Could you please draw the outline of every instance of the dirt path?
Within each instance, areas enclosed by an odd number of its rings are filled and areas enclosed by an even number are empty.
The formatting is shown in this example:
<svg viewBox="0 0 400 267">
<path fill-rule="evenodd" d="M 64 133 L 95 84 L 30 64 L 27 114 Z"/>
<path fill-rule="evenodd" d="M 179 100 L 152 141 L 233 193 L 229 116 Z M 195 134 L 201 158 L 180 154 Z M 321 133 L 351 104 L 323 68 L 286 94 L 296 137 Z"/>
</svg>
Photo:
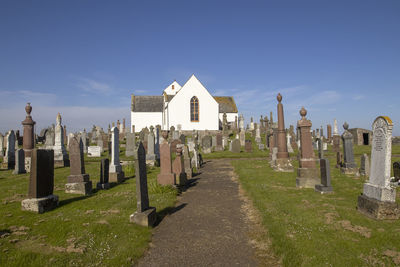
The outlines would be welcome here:
<svg viewBox="0 0 400 267">
<path fill-rule="evenodd" d="M 230 160 L 209 160 L 201 170 L 201 174 L 192 179 L 196 179 L 188 189 L 180 198 L 175 212 L 165 217 L 156 228 L 153 235 L 151 247 L 144 257 L 139 261 L 138 266 L 205 266 L 209 265 L 218 266 L 256 266 L 261 265 L 255 257 L 256 251 L 250 244 L 249 235 L 250 231 L 245 212 L 243 211 L 244 201 L 239 195 L 239 186 L 234 177 L 233 168 L 230 164 Z"/>
</svg>

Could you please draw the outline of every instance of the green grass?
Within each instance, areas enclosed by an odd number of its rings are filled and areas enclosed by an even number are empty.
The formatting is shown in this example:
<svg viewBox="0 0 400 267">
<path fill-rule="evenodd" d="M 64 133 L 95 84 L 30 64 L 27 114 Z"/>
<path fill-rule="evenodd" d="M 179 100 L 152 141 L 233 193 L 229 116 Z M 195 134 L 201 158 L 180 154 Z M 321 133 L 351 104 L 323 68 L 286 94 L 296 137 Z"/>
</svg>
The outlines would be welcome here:
<svg viewBox="0 0 400 267">
<path fill-rule="evenodd" d="M 147 248 L 151 238 L 152 229 L 139 226 L 129 222 L 129 216 L 136 211 L 136 192 L 135 179 L 131 178 L 120 184 L 114 185 L 111 189 L 96 191 L 89 197 L 65 193 L 64 188 L 70 168 L 55 168 L 55 187 L 54 194 L 59 196 L 60 204 L 57 209 L 43 214 L 37 214 L 21 210 L 21 201 L 27 197 L 29 174 L 13 175 L 11 170 L 0 171 L 0 197 L 1 201 L 0 218 L 0 232 L 7 232 L 11 234 L 0 239 L 0 266 L 129 266 L 140 258 Z M 151 167 L 148 171 L 148 178 L 150 205 L 156 207 L 160 219 L 174 206 L 178 192 L 172 186 L 159 186 L 156 181 L 156 176 L 159 172 L 159 168 Z M 98 158 L 90 158 L 91 162 L 86 162 L 86 171 L 90 176 L 94 189 L 99 179 L 100 162 Z M 130 164 L 123 167 L 127 177 L 134 177 L 134 166 Z M 16 231 L 17 227 L 22 230 Z"/>
<path fill-rule="evenodd" d="M 249 160 L 231 161 L 243 187 L 262 216 L 262 223 L 268 231 L 275 253 L 282 258 L 284 266 L 378 266 L 382 265 L 393 266 L 400 263 L 400 221 L 376 221 L 368 218 L 356 211 L 358 195 L 360 195 L 365 178 L 358 178 L 342 175 L 335 166 L 336 160 L 333 153 L 329 152 L 325 155 L 330 159 L 332 182 L 334 193 L 327 195 L 321 195 L 312 189 L 297 189 L 295 183 L 296 173 L 279 173 L 272 170 L 266 160 Z M 355 157 L 359 165 L 361 153 L 370 153 L 370 147 L 364 146 L 355 146 Z M 400 154 L 400 146 L 393 146 L 393 154 Z M 397 202 L 400 196 L 397 191 Z M 298 162 L 292 161 L 296 166 Z"/>
</svg>

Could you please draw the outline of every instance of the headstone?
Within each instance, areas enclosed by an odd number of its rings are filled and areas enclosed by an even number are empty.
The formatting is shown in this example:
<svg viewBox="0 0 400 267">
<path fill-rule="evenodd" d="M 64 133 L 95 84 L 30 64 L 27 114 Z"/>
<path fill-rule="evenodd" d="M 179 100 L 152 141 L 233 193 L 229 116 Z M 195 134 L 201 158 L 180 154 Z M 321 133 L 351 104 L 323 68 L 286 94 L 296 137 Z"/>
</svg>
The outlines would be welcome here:
<svg viewBox="0 0 400 267">
<path fill-rule="evenodd" d="M 344 160 L 343 165 L 341 169 L 341 172 L 347 174 L 359 175 L 357 166 L 354 160 L 353 145 L 353 136 L 348 130 L 349 125 L 348 125 L 346 121 L 343 126 L 345 131 L 342 135 L 343 147 L 343 154 Z"/>
<path fill-rule="evenodd" d="M 111 139 L 112 143 L 111 150 L 111 160 L 109 168 L 109 181 L 111 182 L 115 182 L 119 183 L 123 181 L 124 179 L 124 173 L 122 170 L 122 166 L 120 165 L 119 156 L 119 131 L 117 127 L 113 127 L 111 130 L 112 135 Z"/>
<path fill-rule="evenodd" d="M 358 211 L 367 216 L 376 219 L 399 219 L 400 215 L 400 206 L 395 202 L 396 194 L 396 189 L 390 186 L 392 139 L 392 133 L 393 125 L 391 119 L 385 116 L 378 116 L 375 120 L 372 126 L 373 134 L 371 157 L 371 171 L 369 179 L 364 185 L 363 194 L 358 197 Z"/>
<path fill-rule="evenodd" d="M 88 153 L 88 140 L 86 130 L 85 128 L 84 130 L 81 134 L 81 138 L 83 145 L 83 149 L 84 153 Z"/>
<path fill-rule="evenodd" d="M 100 180 L 97 184 L 97 186 L 96 186 L 98 190 L 101 189 L 108 189 L 110 188 L 109 179 L 109 159 L 106 158 L 101 160 L 100 171 Z"/>
<path fill-rule="evenodd" d="M 196 169 L 197 170 L 198 170 L 200 166 L 199 161 L 198 152 L 195 148 L 193 151 L 193 156 L 191 160 L 191 166 L 195 167 Z M 186 167 L 186 164 L 185 165 Z"/>
<path fill-rule="evenodd" d="M 246 140 L 245 143 L 245 152 L 251 153 L 252 151 L 252 144 L 251 140 Z"/>
<path fill-rule="evenodd" d="M 22 174 L 26 173 L 25 166 L 25 153 L 23 149 L 18 149 L 15 154 L 15 169 L 13 172 L 13 174 Z"/>
<path fill-rule="evenodd" d="M 176 153 L 176 148 L 178 144 L 182 144 L 181 143 L 179 139 L 176 139 L 172 141 L 171 144 L 171 153 Z"/>
<path fill-rule="evenodd" d="M 240 131 L 244 130 L 244 118 L 242 113 L 239 117 L 239 129 Z"/>
<path fill-rule="evenodd" d="M 142 226 L 146 226 L 147 227 L 152 226 L 155 224 L 157 216 L 156 215 L 156 208 L 149 206 L 148 187 L 147 182 L 146 159 L 146 153 L 142 143 L 140 142 L 137 149 L 135 159 L 135 167 L 136 187 L 137 209 L 135 213 L 130 216 L 130 222 L 133 222 Z"/>
<path fill-rule="evenodd" d="M 306 119 L 307 111 L 303 106 L 299 113 L 303 118 L 297 122 L 297 126 L 300 137 L 300 146 L 299 157 L 300 155 L 299 163 L 299 167 L 297 171 L 296 186 L 300 188 L 315 188 L 315 184 L 316 185 L 320 183 L 314 157 L 314 152 L 312 146 L 312 139 L 310 130 L 312 125 L 311 121 Z"/>
<path fill-rule="evenodd" d="M 320 194 L 332 193 L 333 191 L 331 184 L 330 167 L 329 160 L 324 158 L 321 158 L 320 161 L 320 168 L 321 180 L 321 184 L 319 184 L 315 185 L 315 191 L 322 193 Z"/>
<path fill-rule="evenodd" d="M 14 169 L 15 167 L 15 148 L 16 150 L 15 144 L 16 138 L 13 130 L 11 130 L 6 137 L 7 140 L 6 151 L 4 159 L 4 164 L 7 169 Z"/>
<path fill-rule="evenodd" d="M 134 156 L 135 154 L 135 133 L 130 133 L 128 132 L 124 135 L 126 135 L 126 146 L 125 155 L 128 157 Z"/>
<path fill-rule="evenodd" d="M 189 146 L 185 145 L 183 147 L 183 156 L 185 172 L 188 179 L 191 179 L 193 175 L 192 164 L 191 165 L 191 160 L 188 147 Z"/>
<path fill-rule="evenodd" d="M 241 149 L 241 145 L 239 140 L 238 139 L 234 139 L 231 143 L 231 149 L 230 151 L 234 153 L 240 153 Z"/>
<path fill-rule="evenodd" d="M 73 137 L 70 141 L 69 147 L 70 159 L 70 174 L 67 178 L 67 183 L 65 186 L 65 192 L 67 193 L 87 195 L 91 194 L 92 188 L 92 181 L 89 180 L 89 174 L 85 173 L 84 157 L 83 148 L 83 143 L 79 138 Z"/>
<path fill-rule="evenodd" d="M 55 143 L 55 136 L 54 129 L 53 127 L 49 127 L 45 135 L 45 148 L 48 149 L 52 149 Z"/>
<path fill-rule="evenodd" d="M 393 169 L 394 177 L 393 181 L 395 182 L 399 182 L 400 180 L 400 162 L 394 162 L 393 165 Z"/>
<path fill-rule="evenodd" d="M 322 143 L 322 141 L 323 143 L 322 138 L 318 138 L 317 140 L 318 146 L 318 153 L 319 159 L 325 158 L 324 157 L 324 152 Z"/>
<path fill-rule="evenodd" d="M 245 130 L 241 130 L 239 134 L 240 145 L 243 147 L 245 146 Z"/>
<path fill-rule="evenodd" d="M 100 148 L 101 153 L 105 152 L 104 151 L 104 144 L 101 134 L 97 139 L 97 146 L 101 147 Z"/>
<path fill-rule="evenodd" d="M 339 152 L 340 150 L 340 141 L 341 139 L 338 130 L 337 121 L 335 118 L 334 122 L 333 139 L 333 146 L 332 148 L 333 152 Z"/>
<path fill-rule="evenodd" d="M 227 147 L 228 143 L 228 137 L 227 136 L 223 136 L 222 139 L 222 148 L 224 151 L 225 147 Z M 217 139 L 217 143 L 218 145 L 218 141 Z"/>
<path fill-rule="evenodd" d="M 176 179 L 176 184 L 179 185 L 185 185 L 187 182 L 187 176 L 185 172 L 184 161 L 183 157 L 182 156 L 182 145 L 181 144 L 177 146 L 176 151 L 176 157 L 173 163 L 172 168 L 174 175 L 175 173 Z"/>
<path fill-rule="evenodd" d="M 287 145 L 288 153 L 292 153 L 294 152 L 291 144 L 291 136 L 288 132 L 286 135 Z"/>
<path fill-rule="evenodd" d="M 260 127 L 260 125 L 257 124 L 257 126 L 255 130 L 256 133 L 255 140 L 257 143 L 261 143 Z"/>
<path fill-rule="evenodd" d="M 336 168 L 341 168 L 342 164 L 342 156 L 341 152 L 337 152 L 336 155 Z"/>
<path fill-rule="evenodd" d="M 217 133 L 216 138 L 215 136 L 216 142 L 215 151 L 223 151 L 224 149 L 223 142 L 223 138 L 222 133 Z"/>
<path fill-rule="evenodd" d="M 4 155 L 4 137 L 0 132 L 0 157 L 3 157 Z"/>
<path fill-rule="evenodd" d="M 149 161 L 153 161 L 153 163 L 156 159 L 156 156 L 154 152 L 155 139 L 154 134 L 153 132 L 150 132 L 148 136 L 147 149 L 146 159 Z"/>
<path fill-rule="evenodd" d="M 180 142 L 181 140 L 181 144 L 185 144 L 186 142 L 186 138 L 184 134 L 181 134 L 179 137 Z"/>
<path fill-rule="evenodd" d="M 213 135 L 212 138 L 212 149 L 215 149 L 216 145 L 216 136 Z"/>
<path fill-rule="evenodd" d="M 278 117 L 277 140 L 278 153 L 277 154 L 277 159 L 275 163 L 274 168 L 275 171 L 286 172 L 293 172 L 294 170 L 293 166 L 290 161 L 287 146 L 286 134 L 285 132 L 284 115 L 283 106 L 281 102 L 282 101 L 282 97 L 280 93 L 277 96 L 278 103 L 277 107 Z"/>
<path fill-rule="evenodd" d="M 332 128 L 330 124 L 328 124 L 327 127 L 327 139 L 329 143 L 331 142 L 332 138 Z"/>
<path fill-rule="evenodd" d="M 54 179 L 54 151 L 52 150 L 33 149 L 31 155 L 31 168 L 29 186 L 28 194 L 28 198 L 21 201 L 22 210 L 35 211 L 33 212 L 42 213 L 53 209 L 58 206 L 58 196 L 53 195 Z"/>
<path fill-rule="evenodd" d="M 28 102 L 25 108 L 26 113 L 26 117 L 24 121 L 22 121 L 23 129 L 23 147 L 25 154 L 25 158 L 30 158 L 32 149 L 34 149 L 35 145 L 34 134 L 34 126 L 36 122 L 32 120 L 32 118 L 30 114 L 32 110 L 32 108 Z"/>
<path fill-rule="evenodd" d="M 55 127 L 55 141 L 53 149 L 54 151 L 54 165 L 57 166 L 66 167 L 70 165 L 69 160 L 67 152 L 64 145 L 64 139 L 63 128 L 61 124 L 62 123 L 62 119 L 60 113 L 58 113 L 56 121 L 57 123 Z"/>
<path fill-rule="evenodd" d="M 167 140 L 168 136 L 168 132 L 166 131 L 162 131 L 163 142 L 160 145 L 160 172 L 157 176 L 157 182 L 162 185 L 174 185 L 176 181 L 176 178 L 174 173 L 172 173 L 171 153 L 171 149 L 169 144 Z"/>
<path fill-rule="evenodd" d="M 364 153 L 361 157 L 360 171 L 360 175 L 364 176 L 369 177 L 370 173 L 370 164 L 368 155 Z"/>
<path fill-rule="evenodd" d="M 101 148 L 98 146 L 89 146 L 88 149 L 88 154 L 87 152 L 88 157 L 101 157 Z"/>
<path fill-rule="evenodd" d="M 172 139 L 175 140 L 179 139 L 179 131 L 175 130 L 172 132 Z"/>
<path fill-rule="evenodd" d="M 192 141 L 188 141 L 188 146 L 189 152 L 193 152 L 195 149 L 195 143 Z"/>
<path fill-rule="evenodd" d="M 265 150 L 265 145 L 261 143 L 258 144 L 258 149 L 262 151 Z"/>
<path fill-rule="evenodd" d="M 211 148 L 212 150 L 212 137 L 208 135 L 207 135 L 202 138 L 202 152 L 205 154 L 211 153 L 212 152 Z"/>
</svg>

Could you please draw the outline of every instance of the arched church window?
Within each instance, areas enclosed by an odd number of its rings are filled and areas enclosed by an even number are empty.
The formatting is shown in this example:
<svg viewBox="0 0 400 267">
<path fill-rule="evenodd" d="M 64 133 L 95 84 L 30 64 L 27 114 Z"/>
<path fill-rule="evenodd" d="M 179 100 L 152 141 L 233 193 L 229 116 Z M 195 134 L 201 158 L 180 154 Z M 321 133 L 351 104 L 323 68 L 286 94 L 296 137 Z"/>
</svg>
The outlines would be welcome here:
<svg viewBox="0 0 400 267">
<path fill-rule="evenodd" d="M 199 122 L 199 101 L 197 97 L 195 96 L 193 96 L 190 101 L 190 106 L 191 122 Z"/>
</svg>

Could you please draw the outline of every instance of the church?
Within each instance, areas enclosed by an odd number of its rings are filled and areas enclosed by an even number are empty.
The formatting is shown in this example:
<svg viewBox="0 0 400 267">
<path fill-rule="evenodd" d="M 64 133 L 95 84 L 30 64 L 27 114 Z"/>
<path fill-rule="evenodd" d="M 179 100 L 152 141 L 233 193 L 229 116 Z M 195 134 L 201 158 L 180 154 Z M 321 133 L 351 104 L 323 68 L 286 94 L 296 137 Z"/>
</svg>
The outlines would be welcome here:
<svg viewBox="0 0 400 267">
<path fill-rule="evenodd" d="M 137 132 L 146 127 L 161 125 L 162 130 L 168 130 L 173 126 L 177 129 L 179 128 L 184 131 L 195 130 L 218 130 L 222 129 L 223 114 L 226 113 L 228 123 L 234 122 L 238 115 L 238 111 L 233 97 L 229 96 L 212 96 L 195 75 L 192 75 L 182 87 L 176 80 L 165 88 L 162 95 L 156 96 L 141 96 L 131 95 L 131 125 L 135 127 L 135 131 Z"/>
</svg>

